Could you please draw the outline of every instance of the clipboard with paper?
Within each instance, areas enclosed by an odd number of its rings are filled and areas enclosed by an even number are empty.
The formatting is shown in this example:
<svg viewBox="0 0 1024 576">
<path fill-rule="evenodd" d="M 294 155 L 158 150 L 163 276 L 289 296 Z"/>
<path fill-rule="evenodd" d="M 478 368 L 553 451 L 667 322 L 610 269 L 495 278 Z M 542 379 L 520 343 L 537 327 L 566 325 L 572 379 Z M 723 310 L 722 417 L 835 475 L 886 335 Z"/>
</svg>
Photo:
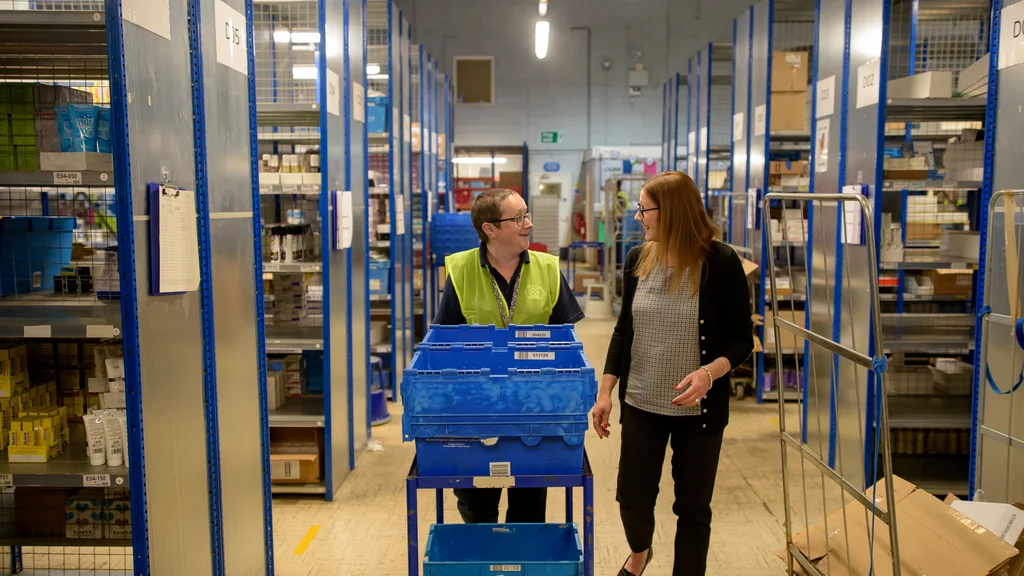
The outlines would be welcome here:
<svg viewBox="0 0 1024 576">
<path fill-rule="evenodd" d="M 158 296 L 181 294 L 198 290 L 200 278 L 195 192 L 150 182 L 147 187 L 149 193 L 150 231 L 149 235 L 151 295 Z"/>
</svg>

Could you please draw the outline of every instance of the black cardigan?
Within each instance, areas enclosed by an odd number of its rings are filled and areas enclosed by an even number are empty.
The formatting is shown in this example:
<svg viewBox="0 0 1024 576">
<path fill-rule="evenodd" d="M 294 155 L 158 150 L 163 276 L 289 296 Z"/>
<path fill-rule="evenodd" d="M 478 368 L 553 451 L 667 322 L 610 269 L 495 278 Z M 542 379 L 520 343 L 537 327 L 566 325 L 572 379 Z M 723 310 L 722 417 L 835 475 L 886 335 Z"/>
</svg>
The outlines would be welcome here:
<svg viewBox="0 0 1024 576">
<path fill-rule="evenodd" d="M 703 267 L 699 295 L 699 333 L 701 344 L 700 363 L 707 364 L 719 357 L 726 357 L 734 369 L 746 361 L 754 348 L 748 283 L 740 259 L 732 248 L 720 242 L 713 242 Z M 642 247 L 634 247 L 627 256 L 624 269 L 622 308 L 609 346 L 604 373 L 619 378 L 619 400 L 624 404 L 630 371 L 631 351 L 634 336 L 632 306 L 638 280 L 635 273 Z M 685 417 L 696 425 L 713 430 L 722 430 L 728 423 L 728 413 L 731 390 L 730 379 L 727 375 L 715 381 L 703 403 L 703 413 L 698 417 Z M 671 317 L 663 321 L 675 321 Z"/>
</svg>

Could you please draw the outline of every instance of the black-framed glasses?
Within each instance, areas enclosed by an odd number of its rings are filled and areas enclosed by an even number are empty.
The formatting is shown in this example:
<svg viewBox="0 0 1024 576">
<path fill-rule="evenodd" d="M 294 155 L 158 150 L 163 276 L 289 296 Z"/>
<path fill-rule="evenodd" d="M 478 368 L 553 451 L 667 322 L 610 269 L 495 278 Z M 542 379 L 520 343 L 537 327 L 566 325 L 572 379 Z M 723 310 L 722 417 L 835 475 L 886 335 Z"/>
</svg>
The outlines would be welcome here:
<svg viewBox="0 0 1024 576">
<path fill-rule="evenodd" d="M 641 204 L 637 203 L 637 209 L 640 216 L 641 220 L 643 220 L 646 212 L 659 210 L 659 207 L 655 206 L 656 207 L 644 208 Z"/>
<path fill-rule="evenodd" d="M 492 220 L 492 224 L 498 224 L 504 222 L 514 221 L 519 227 L 523 227 L 528 219 L 532 223 L 532 213 L 528 212 L 527 213 L 508 218 L 501 219 L 493 221 Z"/>
</svg>

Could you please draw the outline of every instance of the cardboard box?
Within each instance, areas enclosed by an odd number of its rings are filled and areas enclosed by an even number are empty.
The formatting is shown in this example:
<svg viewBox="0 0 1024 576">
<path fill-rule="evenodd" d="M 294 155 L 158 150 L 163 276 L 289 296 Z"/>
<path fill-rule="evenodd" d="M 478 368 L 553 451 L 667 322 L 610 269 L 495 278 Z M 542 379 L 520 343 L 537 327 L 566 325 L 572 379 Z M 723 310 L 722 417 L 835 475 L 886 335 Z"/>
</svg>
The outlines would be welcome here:
<svg viewBox="0 0 1024 576">
<path fill-rule="evenodd" d="M 933 287 L 934 295 L 939 296 L 969 296 L 972 290 L 973 274 L 973 270 L 957 269 L 940 269 L 938 270 L 929 270 L 924 272 L 924 277 L 929 279 Z"/>
<path fill-rule="evenodd" d="M 887 96 L 891 99 L 917 99 L 940 98 L 952 98 L 952 89 L 953 85 L 952 72 L 948 71 L 931 71 L 889 81 L 887 87 Z"/>
<path fill-rule="evenodd" d="M 808 165 L 807 161 L 773 161 L 769 163 L 769 175 L 784 175 L 801 176 L 807 173 Z"/>
<path fill-rule="evenodd" d="M 601 274 L 597 271 L 581 270 L 576 270 L 573 275 L 574 291 L 577 293 L 584 293 L 589 285 L 600 282 L 601 278 Z"/>
<path fill-rule="evenodd" d="M 807 89 L 808 81 L 808 54 L 804 52 L 773 52 L 771 88 L 773 92 L 802 92 Z"/>
<path fill-rule="evenodd" d="M 802 350 L 804 341 L 795 334 L 784 329 L 780 329 L 782 341 L 781 342 L 784 353 Z M 766 311 L 764 320 L 765 332 L 764 346 L 767 350 L 775 352 L 775 331 L 772 311 Z M 801 327 L 805 326 L 805 311 L 783 311 L 781 317 L 785 320 L 793 323 Z"/>
<path fill-rule="evenodd" d="M 980 257 L 980 233 L 975 231 L 953 230 L 949 230 L 945 232 L 944 241 L 946 242 L 948 253 L 952 256 L 971 259 L 976 259 Z"/>
<path fill-rule="evenodd" d="M 271 482 L 278 484 L 314 484 L 319 483 L 320 479 L 319 469 L 320 463 L 318 454 L 271 454 Z"/>
<path fill-rule="evenodd" d="M 985 54 L 982 58 L 978 60 L 973 64 L 959 73 L 957 85 L 957 91 L 961 97 L 972 97 L 981 95 L 987 93 L 987 89 L 989 72 L 989 55 Z"/>
<path fill-rule="evenodd" d="M 894 476 L 893 483 L 902 575 L 907 576 L 986 576 L 999 573 L 1017 553 L 1016 549 L 978 523 L 905 480 Z M 862 504 L 854 502 L 835 512 L 826 520 L 829 532 L 825 532 L 825 522 L 793 537 L 794 545 L 818 565 L 828 564 L 832 574 L 867 575 L 871 562 L 869 542 L 874 524 L 874 575 L 891 576 L 891 545 L 887 526 L 866 513 Z M 890 506 L 885 497 L 884 480 L 864 493 L 876 500 L 883 510 Z M 779 556 L 785 558 L 786 551 L 778 551 Z"/>
<path fill-rule="evenodd" d="M 906 233 L 905 241 L 909 243 L 920 242 L 929 242 L 940 241 L 943 236 L 943 230 L 942 225 L 936 222 L 908 222 Z"/>
<path fill-rule="evenodd" d="M 807 98 L 806 91 L 802 92 L 772 92 L 770 127 L 771 132 L 786 132 L 790 131 L 803 132 L 809 130 L 806 123 L 807 117 Z"/>
</svg>

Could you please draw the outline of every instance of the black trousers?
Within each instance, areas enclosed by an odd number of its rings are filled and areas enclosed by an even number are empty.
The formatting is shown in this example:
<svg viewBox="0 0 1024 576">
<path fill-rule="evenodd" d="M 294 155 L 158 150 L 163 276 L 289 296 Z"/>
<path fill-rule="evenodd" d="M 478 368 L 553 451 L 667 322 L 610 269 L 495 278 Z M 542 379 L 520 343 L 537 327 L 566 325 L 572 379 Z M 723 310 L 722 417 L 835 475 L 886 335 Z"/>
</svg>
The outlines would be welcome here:
<svg viewBox="0 0 1024 576">
<path fill-rule="evenodd" d="M 670 442 L 672 449 L 671 463 L 675 499 L 672 510 L 677 515 L 673 576 L 701 576 L 705 575 L 710 538 L 712 514 L 711 505 L 723 436 L 722 430 L 710 432 L 702 428 L 697 417 L 675 417 L 652 414 L 624 404 L 623 408 L 622 439 L 616 498 L 620 505 L 620 513 L 629 546 L 634 553 L 646 551 L 651 547 L 655 526 L 655 505 L 658 494 L 666 448 Z"/>
<path fill-rule="evenodd" d="M 488 488 L 486 489 L 455 489 L 454 492 L 458 500 L 458 509 L 465 524 L 499 523 L 499 506 L 502 488 Z M 508 493 L 508 505 L 506 515 L 506 523 L 545 523 L 547 488 L 509 488 Z"/>
</svg>

